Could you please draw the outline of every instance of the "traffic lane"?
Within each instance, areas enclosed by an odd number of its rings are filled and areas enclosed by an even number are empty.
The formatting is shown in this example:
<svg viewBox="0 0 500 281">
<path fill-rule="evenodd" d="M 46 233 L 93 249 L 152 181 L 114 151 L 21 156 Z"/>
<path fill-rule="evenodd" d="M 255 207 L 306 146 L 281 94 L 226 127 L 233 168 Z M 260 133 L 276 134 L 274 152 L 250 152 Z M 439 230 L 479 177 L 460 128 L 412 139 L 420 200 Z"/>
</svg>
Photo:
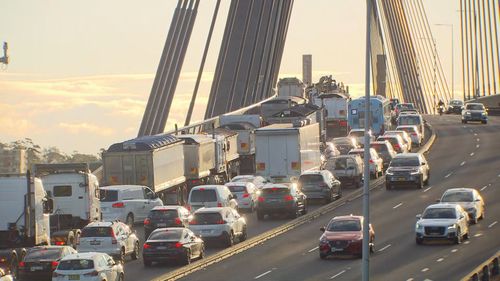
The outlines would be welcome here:
<svg viewBox="0 0 500 281">
<path fill-rule="evenodd" d="M 183 266 L 175 263 L 164 263 L 155 264 L 151 267 L 145 268 L 142 261 L 142 256 L 137 260 L 130 260 L 125 263 L 125 270 L 127 279 L 134 280 L 150 280 L 177 269 Z M 280 216 L 272 217 L 268 217 L 262 221 L 257 220 L 256 213 L 248 213 L 242 212 L 241 215 L 247 220 L 248 230 L 248 238 L 251 238 L 272 229 L 282 225 L 290 221 L 291 220 Z M 217 253 L 225 248 L 221 245 L 213 243 L 211 244 L 207 244 L 206 253 L 206 257 Z M 140 236 L 141 246 L 144 241 L 144 232 L 142 226 L 136 226 L 137 234 Z M 308 207 L 308 211 L 313 211 L 324 205 L 319 202 L 313 202 Z M 343 190 L 343 196 L 346 196 L 357 189 L 349 188 Z"/>
</svg>

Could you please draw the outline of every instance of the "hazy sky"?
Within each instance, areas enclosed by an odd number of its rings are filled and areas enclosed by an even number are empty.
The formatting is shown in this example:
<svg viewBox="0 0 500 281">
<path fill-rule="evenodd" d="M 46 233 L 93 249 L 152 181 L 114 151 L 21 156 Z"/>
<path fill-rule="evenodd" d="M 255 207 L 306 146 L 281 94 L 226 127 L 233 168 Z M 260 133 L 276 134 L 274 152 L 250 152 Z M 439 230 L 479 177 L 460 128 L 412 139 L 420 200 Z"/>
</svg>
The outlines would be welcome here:
<svg viewBox="0 0 500 281">
<path fill-rule="evenodd" d="M 151 0 L 143 1 L 121 0 L 0 0 L 0 40 L 9 42 L 11 62 L 7 69 L 0 70 L 0 143 L 29 137 L 42 147 L 56 146 L 68 153 L 75 151 L 96 154 L 100 148 L 107 148 L 113 143 L 136 137 L 177 0 Z M 351 86 L 351 92 L 356 95 L 363 93 L 364 75 L 364 35 L 365 0 L 295 0 L 279 76 L 301 76 L 301 54 L 313 54 L 313 80 L 317 81 L 321 75 L 333 74 L 335 78 Z M 179 109 L 170 115 L 167 129 L 172 128 L 174 123 L 183 122 L 196 76 L 215 0 L 202 0 L 173 107 Z M 458 0 L 424 0 L 430 23 L 454 23 L 455 61 L 455 92 L 461 92 Z M 230 0 L 223 0 L 202 83 L 194 117 L 197 121 L 202 118 L 222 36 Z M 451 52 L 450 29 L 444 26 L 432 26 L 445 73 L 449 78 L 451 70 Z"/>
</svg>

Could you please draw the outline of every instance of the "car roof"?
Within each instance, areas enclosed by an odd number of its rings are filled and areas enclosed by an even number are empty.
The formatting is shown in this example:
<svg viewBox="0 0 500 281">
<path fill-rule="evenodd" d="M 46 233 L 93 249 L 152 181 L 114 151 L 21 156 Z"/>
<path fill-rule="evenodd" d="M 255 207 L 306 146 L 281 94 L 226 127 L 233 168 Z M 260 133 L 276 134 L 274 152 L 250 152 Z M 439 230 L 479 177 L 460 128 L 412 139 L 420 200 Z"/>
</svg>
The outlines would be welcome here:
<svg viewBox="0 0 500 281">
<path fill-rule="evenodd" d="M 309 170 L 311 171 L 306 171 L 301 174 L 301 176 L 304 175 L 323 175 L 321 174 L 325 173 L 326 170 Z"/>
<path fill-rule="evenodd" d="M 195 215 L 197 213 L 212 213 L 217 212 L 219 213 L 223 211 L 223 210 L 230 209 L 230 207 L 205 207 L 198 209 L 195 211 Z"/>
<path fill-rule="evenodd" d="M 422 154 L 418 153 L 400 153 L 395 156 L 395 158 L 407 158 L 418 157 Z"/>
<path fill-rule="evenodd" d="M 86 252 L 84 253 L 77 253 L 68 255 L 62 258 L 62 260 L 67 260 L 84 259 L 94 259 L 95 256 L 99 255 L 103 255 L 103 253 L 97 252 Z"/>
<path fill-rule="evenodd" d="M 370 146 L 372 144 L 382 144 L 391 145 L 389 141 L 387 140 L 380 140 L 378 141 L 374 141 L 370 142 Z"/>
<path fill-rule="evenodd" d="M 114 185 L 112 186 L 107 186 L 99 187 L 99 189 L 112 190 L 124 190 L 139 189 L 139 188 L 141 189 L 146 186 L 136 185 Z"/>
<path fill-rule="evenodd" d="M 484 104 L 482 103 L 468 103 L 465 105 L 483 105 L 484 107 Z"/>
<path fill-rule="evenodd" d="M 336 216 L 331 219 L 334 220 L 354 220 L 352 219 L 361 220 L 359 221 L 363 220 L 363 216 L 353 215 L 345 215 L 343 216 Z"/>
<path fill-rule="evenodd" d="M 251 175 L 240 175 L 233 177 L 232 180 L 237 179 L 253 179 L 258 177 L 259 176 Z"/>
<path fill-rule="evenodd" d="M 224 184 L 228 187 L 231 186 L 242 186 L 255 185 L 251 182 L 228 182 Z"/>
<path fill-rule="evenodd" d="M 152 210 L 177 210 L 183 208 L 182 206 L 176 205 L 166 205 L 162 206 L 156 206 L 151 209 Z"/>
<path fill-rule="evenodd" d="M 418 129 L 416 125 L 399 125 L 395 128 L 397 129 L 398 128 L 414 128 L 415 130 L 419 130 Z"/>
<path fill-rule="evenodd" d="M 114 223 L 118 223 L 116 222 L 108 222 L 110 221 L 106 222 L 105 221 L 101 222 L 93 222 L 89 223 L 87 226 L 84 227 L 111 227 Z"/>
<path fill-rule="evenodd" d="M 455 208 L 460 205 L 455 203 L 435 203 L 437 204 L 433 204 L 426 207 L 426 209 L 433 208 Z"/>
<path fill-rule="evenodd" d="M 183 230 L 188 228 L 180 227 L 168 227 L 166 228 L 158 228 L 153 230 L 153 232 L 157 232 L 158 230 L 162 231 L 175 230 Z"/>
<path fill-rule="evenodd" d="M 290 188 L 291 183 L 268 183 L 263 186 L 263 189 L 278 188 Z"/>
<path fill-rule="evenodd" d="M 198 189 L 202 190 L 200 189 L 217 189 L 225 187 L 224 185 L 198 185 L 200 186 L 196 186 L 191 189 L 193 190 Z"/>
<path fill-rule="evenodd" d="M 473 188 L 450 188 L 446 190 L 443 194 L 445 193 L 452 192 L 473 192 L 477 190 Z"/>
</svg>

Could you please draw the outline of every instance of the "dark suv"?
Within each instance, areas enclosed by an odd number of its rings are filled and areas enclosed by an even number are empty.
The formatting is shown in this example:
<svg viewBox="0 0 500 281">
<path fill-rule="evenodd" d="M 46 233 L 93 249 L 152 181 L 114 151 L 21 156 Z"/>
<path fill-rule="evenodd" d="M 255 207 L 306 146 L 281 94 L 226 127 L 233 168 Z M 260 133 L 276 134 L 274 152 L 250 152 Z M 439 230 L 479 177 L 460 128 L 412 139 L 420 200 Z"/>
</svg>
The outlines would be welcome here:
<svg viewBox="0 0 500 281">
<path fill-rule="evenodd" d="M 294 183 L 282 183 L 278 184 L 267 184 L 262 188 L 260 196 L 258 197 L 257 214 L 258 220 L 262 220 L 267 213 L 269 215 L 274 214 L 288 214 L 292 218 L 296 218 L 298 215 L 307 213 L 307 208 L 306 195 L 302 193 Z"/>
<path fill-rule="evenodd" d="M 488 118 L 488 114 L 483 104 L 479 103 L 467 103 L 464 108 L 462 112 L 462 123 L 466 123 L 472 121 L 479 121 L 484 124 L 487 124 Z"/>
<path fill-rule="evenodd" d="M 415 186 L 418 188 L 423 188 L 424 184 L 427 185 L 429 180 L 429 166 L 422 153 L 406 153 L 404 154 L 398 154 L 391 162 L 386 172 L 386 189 L 389 190 L 396 186 Z"/>
<path fill-rule="evenodd" d="M 151 209 L 147 217 L 144 221 L 144 225 L 145 239 L 147 239 L 152 232 L 157 228 L 174 227 L 188 227 L 189 223 L 192 219 L 192 216 L 189 211 L 185 208 L 181 206 L 158 206 Z"/>
<path fill-rule="evenodd" d="M 323 199 L 325 203 L 329 203 L 336 199 L 341 197 L 341 184 L 333 175 L 330 171 L 326 170 L 317 170 L 315 171 L 311 171 L 305 172 L 300 175 L 298 182 L 299 187 L 302 192 L 306 195 L 308 200 L 313 199 Z"/>
</svg>

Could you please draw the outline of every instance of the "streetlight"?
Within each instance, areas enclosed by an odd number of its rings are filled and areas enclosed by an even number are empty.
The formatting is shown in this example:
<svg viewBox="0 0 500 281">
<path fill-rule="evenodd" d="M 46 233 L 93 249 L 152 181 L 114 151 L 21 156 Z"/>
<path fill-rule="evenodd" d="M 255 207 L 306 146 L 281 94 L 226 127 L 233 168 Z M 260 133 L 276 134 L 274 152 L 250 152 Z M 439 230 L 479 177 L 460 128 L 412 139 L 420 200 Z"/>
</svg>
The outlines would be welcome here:
<svg viewBox="0 0 500 281">
<path fill-rule="evenodd" d="M 434 24 L 437 26 L 446 26 L 451 27 L 451 67 L 451 83 L 452 95 L 453 99 L 455 98 L 454 91 L 454 45 L 453 38 L 454 40 L 453 33 L 453 24 Z"/>
</svg>

